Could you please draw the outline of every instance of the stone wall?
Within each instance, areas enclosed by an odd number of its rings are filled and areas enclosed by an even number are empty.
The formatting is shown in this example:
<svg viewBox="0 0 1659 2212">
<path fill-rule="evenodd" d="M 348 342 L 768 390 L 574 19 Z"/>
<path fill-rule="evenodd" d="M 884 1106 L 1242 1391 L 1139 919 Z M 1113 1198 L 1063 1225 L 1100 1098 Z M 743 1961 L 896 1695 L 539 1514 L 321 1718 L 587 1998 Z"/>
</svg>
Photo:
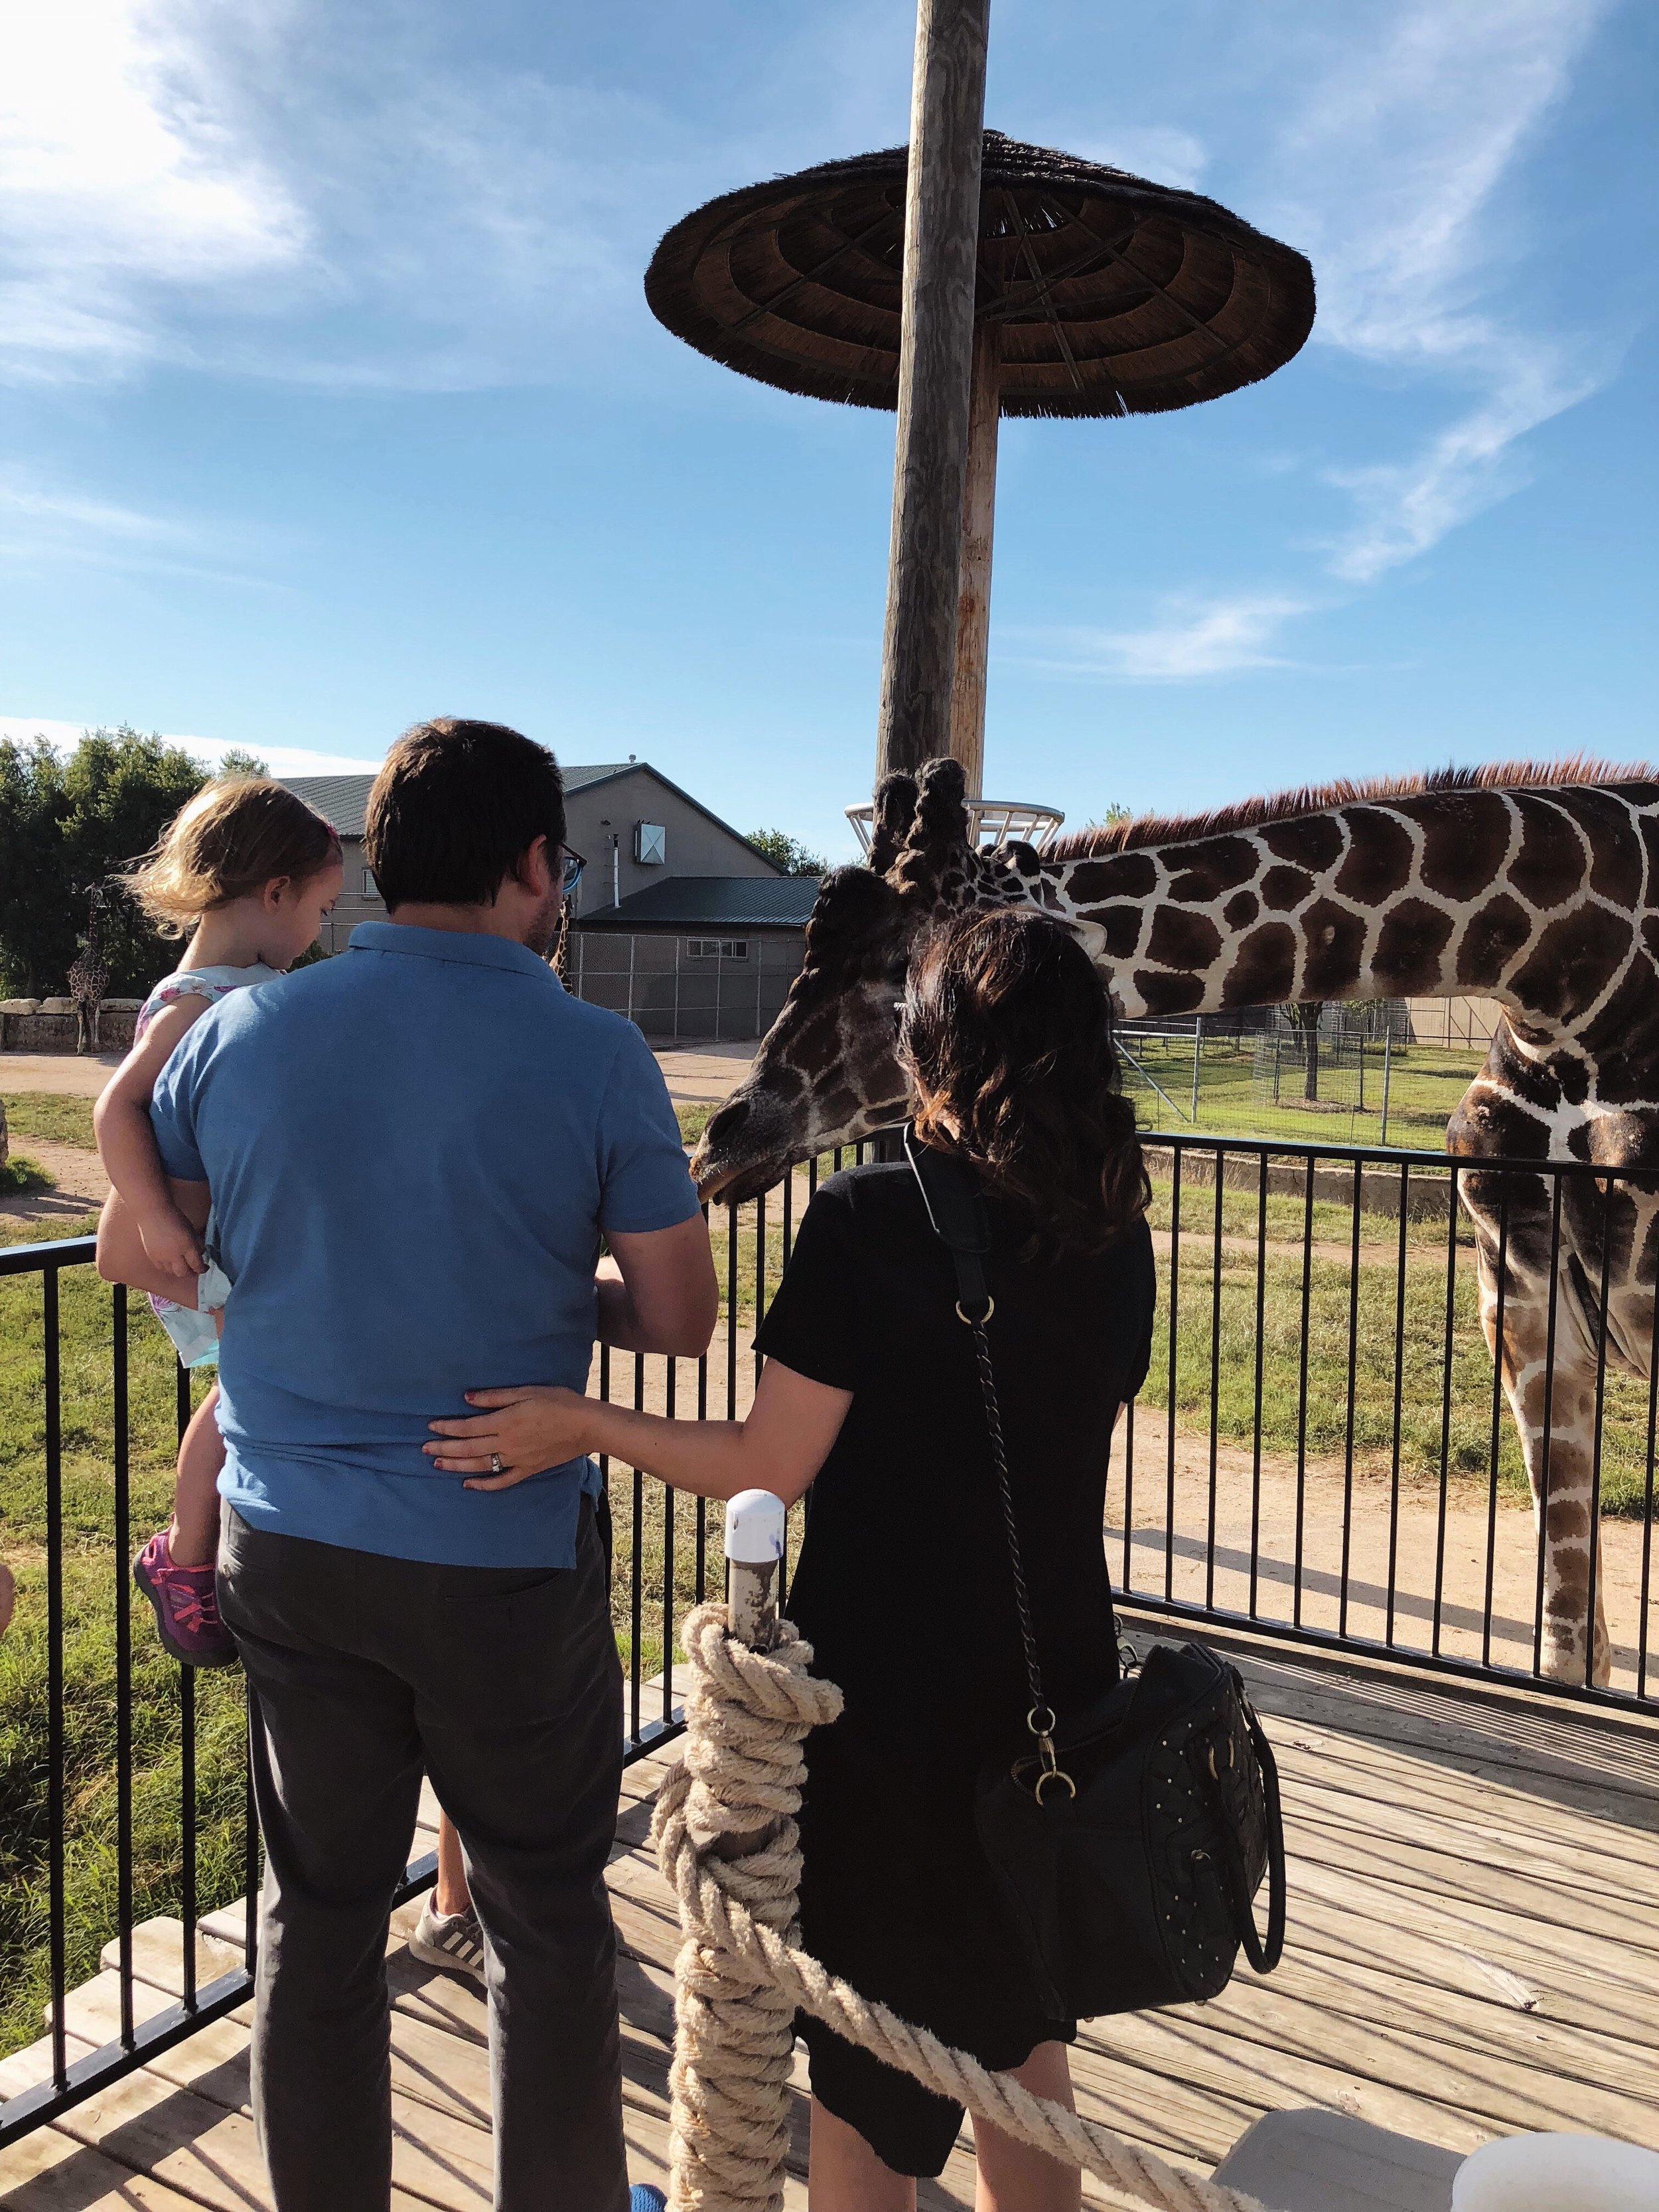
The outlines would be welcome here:
<svg viewBox="0 0 1659 2212">
<path fill-rule="evenodd" d="M 77 1027 L 71 1000 L 64 997 L 41 1000 L 16 999 L 0 1001 L 0 1051 L 50 1054 L 75 1053 L 76 1047 Z M 125 1052 L 131 1044 L 135 1020 L 143 1001 L 134 999 L 112 999 L 103 1001 L 100 1020 L 100 1050 Z"/>
</svg>

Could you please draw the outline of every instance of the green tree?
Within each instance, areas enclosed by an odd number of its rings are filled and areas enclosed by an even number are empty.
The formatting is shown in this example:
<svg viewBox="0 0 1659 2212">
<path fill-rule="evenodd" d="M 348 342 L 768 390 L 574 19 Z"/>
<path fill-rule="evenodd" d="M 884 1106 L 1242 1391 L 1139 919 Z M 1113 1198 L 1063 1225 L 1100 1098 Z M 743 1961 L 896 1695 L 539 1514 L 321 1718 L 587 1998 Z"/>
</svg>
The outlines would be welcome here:
<svg viewBox="0 0 1659 2212">
<path fill-rule="evenodd" d="M 66 760 L 40 738 L 28 745 L 0 744 L 0 963 L 8 988 L 36 997 L 62 994 L 88 920 L 86 890 L 151 848 L 173 817 L 205 781 L 204 770 L 181 749 L 125 726 L 87 731 Z M 132 902 L 117 896 L 106 906 L 104 949 L 112 996 L 144 992 L 174 963 L 177 951 L 149 925 Z"/>
<path fill-rule="evenodd" d="M 783 831 L 775 829 L 762 829 L 750 833 L 747 841 L 787 874 L 793 876 L 817 876 L 827 872 L 828 861 Z"/>
<path fill-rule="evenodd" d="M 106 878 L 152 848 L 173 817 L 208 779 L 205 770 L 189 754 L 155 734 L 146 736 L 125 725 L 86 732 L 64 766 L 64 786 L 69 805 L 62 831 L 71 900 L 72 935 L 77 938 L 85 927 L 84 886 Z M 104 947 L 110 995 L 136 995 L 146 992 L 177 962 L 176 946 L 155 929 L 131 900 L 118 896 L 108 904 Z"/>
<path fill-rule="evenodd" d="M 42 736 L 27 744 L 0 740 L 0 973 L 6 993 L 38 997 L 57 988 L 73 956 L 74 933 L 70 911 L 61 828 L 69 806 L 64 788 L 62 761 Z"/>
<path fill-rule="evenodd" d="M 268 777 L 270 774 L 269 764 L 264 758 L 246 749 L 231 748 L 222 757 L 216 773 L 219 778 L 234 778 Z"/>
</svg>

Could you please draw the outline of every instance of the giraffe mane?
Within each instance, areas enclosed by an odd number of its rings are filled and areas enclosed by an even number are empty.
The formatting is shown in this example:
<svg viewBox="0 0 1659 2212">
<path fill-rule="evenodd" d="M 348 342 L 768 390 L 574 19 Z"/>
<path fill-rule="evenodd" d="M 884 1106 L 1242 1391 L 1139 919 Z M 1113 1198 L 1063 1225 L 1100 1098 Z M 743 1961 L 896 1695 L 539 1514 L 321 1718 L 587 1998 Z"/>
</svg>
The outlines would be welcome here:
<svg viewBox="0 0 1659 2212">
<path fill-rule="evenodd" d="M 1054 841 L 1042 849 L 1045 862 L 1104 855 L 1157 844 L 1178 843 L 1324 811 L 1340 805 L 1371 800 L 1389 800 L 1433 792 L 1491 790 L 1509 791 L 1659 782 L 1659 771 L 1648 763 L 1613 763 L 1581 753 L 1548 763 L 1502 762 L 1474 768 L 1452 767 L 1404 776 L 1340 780 L 1244 799 L 1188 817 L 1150 815 L 1088 828 Z"/>
</svg>

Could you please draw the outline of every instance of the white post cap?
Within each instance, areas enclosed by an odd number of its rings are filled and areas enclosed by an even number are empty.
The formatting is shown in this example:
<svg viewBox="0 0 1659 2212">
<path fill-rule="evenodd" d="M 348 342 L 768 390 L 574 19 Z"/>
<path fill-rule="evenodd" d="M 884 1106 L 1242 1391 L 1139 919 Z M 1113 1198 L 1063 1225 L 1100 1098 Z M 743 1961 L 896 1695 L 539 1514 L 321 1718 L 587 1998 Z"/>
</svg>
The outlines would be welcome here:
<svg viewBox="0 0 1659 2212">
<path fill-rule="evenodd" d="M 1650 2212 L 1659 2201 L 1659 2154 L 1620 2141 L 1572 2133 L 1539 2133 L 1498 2139 L 1479 2148 L 1468 2158 L 1453 2179 L 1453 2212 Z"/>
<path fill-rule="evenodd" d="M 725 1556 L 729 1562 L 758 1566 L 774 1565 L 782 1559 L 786 1526 L 786 1509 L 781 1498 L 763 1489 L 750 1489 L 737 1494 L 727 1502 L 725 1527 Z"/>
</svg>

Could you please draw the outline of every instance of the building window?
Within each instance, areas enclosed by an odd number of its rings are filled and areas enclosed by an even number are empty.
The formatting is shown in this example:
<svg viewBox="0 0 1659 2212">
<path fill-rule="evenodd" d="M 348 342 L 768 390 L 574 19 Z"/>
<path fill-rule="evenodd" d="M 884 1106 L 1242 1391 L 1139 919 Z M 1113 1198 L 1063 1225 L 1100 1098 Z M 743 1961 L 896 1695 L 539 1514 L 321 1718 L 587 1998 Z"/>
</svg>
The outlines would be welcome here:
<svg viewBox="0 0 1659 2212">
<path fill-rule="evenodd" d="M 633 857 L 636 864 L 643 866 L 665 866 L 665 826 L 641 821 L 635 825 Z"/>
<path fill-rule="evenodd" d="M 372 869 L 366 866 L 362 870 L 362 896 L 365 900 L 378 899 L 378 889 Z"/>
<path fill-rule="evenodd" d="M 719 960 L 747 961 L 750 957 L 750 941 L 740 939 L 689 939 L 686 942 L 687 957 L 696 960 Z"/>
</svg>

